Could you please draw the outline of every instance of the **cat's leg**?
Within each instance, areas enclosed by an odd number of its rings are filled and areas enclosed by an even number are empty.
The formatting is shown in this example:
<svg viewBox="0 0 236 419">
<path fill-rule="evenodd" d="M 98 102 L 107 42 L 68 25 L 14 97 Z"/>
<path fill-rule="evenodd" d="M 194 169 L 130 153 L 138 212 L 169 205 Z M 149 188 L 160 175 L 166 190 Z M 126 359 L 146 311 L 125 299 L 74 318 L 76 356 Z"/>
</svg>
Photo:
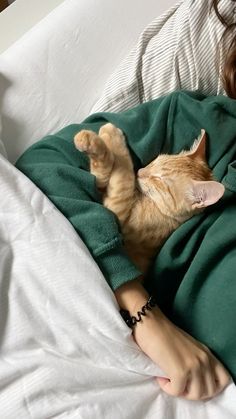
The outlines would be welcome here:
<svg viewBox="0 0 236 419">
<path fill-rule="evenodd" d="M 135 198 L 135 177 L 132 160 L 128 149 L 126 145 L 125 138 L 122 131 L 109 122 L 108 124 L 102 126 L 99 132 L 99 136 L 103 139 L 109 149 L 114 153 L 115 157 L 114 163 L 107 188 L 106 196 L 104 200 L 104 205 L 115 213 L 122 224 L 128 217 L 133 206 Z"/>
<path fill-rule="evenodd" d="M 112 170 L 114 162 L 114 155 L 112 151 L 108 148 L 102 138 L 93 131 L 83 130 L 76 134 L 74 138 L 74 142 L 75 146 L 79 151 L 84 152 L 89 156 L 90 160 L 90 171 L 96 178 L 97 188 L 106 188 L 108 184 Z"/>
</svg>

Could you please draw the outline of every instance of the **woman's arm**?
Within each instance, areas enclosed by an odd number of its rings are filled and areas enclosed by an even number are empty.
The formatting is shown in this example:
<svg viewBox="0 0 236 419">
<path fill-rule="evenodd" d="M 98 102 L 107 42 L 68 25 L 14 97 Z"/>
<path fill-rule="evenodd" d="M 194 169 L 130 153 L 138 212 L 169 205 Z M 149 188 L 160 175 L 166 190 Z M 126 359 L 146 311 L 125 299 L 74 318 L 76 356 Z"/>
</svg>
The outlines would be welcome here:
<svg viewBox="0 0 236 419">
<path fill-rule="evenodd" d="M 230 378 L 228 373 L 223 366 L 213 355 L 208 348 L 171 323 L 158 307 L 154 307 L 143 319 L 140 323 L 136 324 L 133 329 L 133 338 L 140 347 L 166 374 L 169 379 L 163 378 L 157 378 L 158 383 L 165 392 L 173 396 L 180 396 L 190 400 L 206 399 L 214 396 L 221 392 L 229 382 Z M 123 285 L 114 292 L 119 305 L 121 308 L 129 311 L 131 316 L 136 315 L 138 310 L 147 302 L 149 296 L 138 278 Z"/>
</svg>

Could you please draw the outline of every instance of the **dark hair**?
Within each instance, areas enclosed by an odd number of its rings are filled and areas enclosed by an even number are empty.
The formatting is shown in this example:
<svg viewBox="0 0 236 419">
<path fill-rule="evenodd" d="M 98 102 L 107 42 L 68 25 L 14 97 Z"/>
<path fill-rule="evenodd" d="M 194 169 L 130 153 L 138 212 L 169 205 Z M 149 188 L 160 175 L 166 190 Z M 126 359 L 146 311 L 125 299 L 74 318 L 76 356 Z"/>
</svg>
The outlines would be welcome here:
<svg viewBox="0 0 236 419">
<path fill-rule="evenodd" d="M 236 99 L 236 33 L 230 45 L 229 51 L 227 52 L 224 65 L 221 71 L 222 71 L 221 75 L 223 86 L 228 96 L 232 98 Z M 219 12 L 218 5 L 221 0 L 213 0 L 211 6 L 214 10 L 218 18 L 225 27 L 225 30 L 222 38 L 225 37 L 236 29 L 236 23 L 227 22 L 224 16 Z M 235 5 L 236 8 L 236 2 Z M 231 0 L 234 1 L 236 0 Z"/>
</svg>

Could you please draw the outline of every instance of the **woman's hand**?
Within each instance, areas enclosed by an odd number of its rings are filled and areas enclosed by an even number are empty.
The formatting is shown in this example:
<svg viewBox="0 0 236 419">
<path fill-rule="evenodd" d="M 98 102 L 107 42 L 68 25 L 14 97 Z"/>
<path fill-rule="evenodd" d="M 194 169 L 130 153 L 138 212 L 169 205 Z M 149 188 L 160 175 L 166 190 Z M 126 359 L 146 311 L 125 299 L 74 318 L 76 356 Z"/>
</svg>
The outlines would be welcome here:
<svg viewBox="0 0 236 419">
<path fill-rule="evenodd" d="M 163 390 L 170 395 L 175 396 L 180 396 L 190 400 L 197 400 L 210 398 L 221 392 L 229 382 L 230 378 L 228 373 L 223 366 L 213 355 L 208 348 L 191 337 L 168 320 L 158 308 L 154 308 L 143 321 L 136 325 L 133 334 L 135 340 L 140 347 L 166 374 L 169 379 L 161 378 L 157 378 L 158 383 Z"/>
<path fill-rule="evenodd" d="M 166 318 L 159 308 L 156 307 L 149 311 L 142 321 L 134 326 L 133 333 L 133 337 L 144 353 L 148 355 L 166 374 L 168 378 L 157 378 L 158 383 L 163 390 L 170 395 L 175 396 L 180 396 L 190 400 L 198 400 L 210 398 L 216 395 L 222 391 L 230 381 L 230 376 L 223 366 L 214 356 L 206 346 L 200 343 L 183 331 L 177 327 Z M 121 287 L 115 292 L 119 305 L 123 308 L 129 310 L 131 315 L 136 315 L 137 311 L 145 304 L 149 296 L 138 280 L 126 284 Z"/>
</svg>

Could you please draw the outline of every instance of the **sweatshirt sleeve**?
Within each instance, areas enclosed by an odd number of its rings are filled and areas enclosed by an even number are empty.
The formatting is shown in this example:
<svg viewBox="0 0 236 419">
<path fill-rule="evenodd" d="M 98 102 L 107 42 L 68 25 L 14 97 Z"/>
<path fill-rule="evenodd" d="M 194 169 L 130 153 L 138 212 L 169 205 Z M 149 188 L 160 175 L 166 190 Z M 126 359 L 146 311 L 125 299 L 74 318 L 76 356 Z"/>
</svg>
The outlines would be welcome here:
<svg viewBox="0 0 236 419">
<path fill-rule="evenodd" d="M 123 246 L 122 236 L 119 229 L 119 224 L 114 214 L 103 206 L 101 201 L 101 197 L 96 187 L 95 177 L 88 172 L 88 160 L 86 156 L 75 149 L 71 139 L 75 133 L 79 130 L 78 126 L 74 125 L 63 131 L 63 135 L 49 136 L 30 147 L 20 158 L 15 166 L 34 182 L 48 197 L 70 222 L 86 245 L 100 268 L 110 287 L 114 290 L 123 284 L 138 277 L 141 273 L 132 262 L 127 255 Z"/>
</svg>

